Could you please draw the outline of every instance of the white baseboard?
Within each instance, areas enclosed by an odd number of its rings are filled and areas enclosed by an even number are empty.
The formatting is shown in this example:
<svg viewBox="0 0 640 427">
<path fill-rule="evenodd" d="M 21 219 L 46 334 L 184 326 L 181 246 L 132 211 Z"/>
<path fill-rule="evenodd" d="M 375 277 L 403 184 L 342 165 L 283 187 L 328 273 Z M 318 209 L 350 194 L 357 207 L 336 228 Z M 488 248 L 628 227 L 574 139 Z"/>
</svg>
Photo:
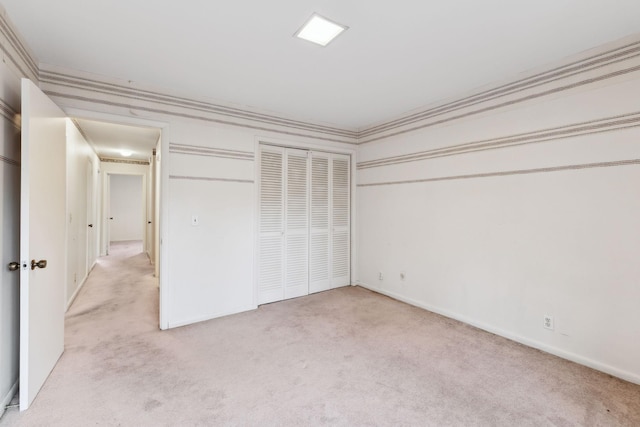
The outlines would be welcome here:
<svg viewBox="0 0 640 427">
<path fill-rule="evenodd" d="M 7 405 L 9 405 L 11 401 L 16 394 L 18 390 L 19 382 L 19 378 L 10 389 L 6 395 L 5 395 L 0 403 L 0 418 L 1 418 L 5 411 Z"/>
<path fill-rule="evenodd" d="M 359 282 L 358 285 L 374 292 L 382 294 L 403 302 L 452 319 L 460 321 L 486 331 L 525 345 L 554 355 L 559 357 L 591 368 L 611 375 L 636 384 L 640 385 L 640 375 L 617 368 L 561 349 L 508 331 L 503 330 L 456 313 L 423 303 L 417 300 L 405 297 L 394 292 L 384 290 Z"/>
<path fill-rule="evenodd" d="M 87 280 L 89 275 L 87 274 L 81 282 L 79 286 L 78 286 L 69 300 L 66 305 L 65 312 L 69 310 L 69 309 L 77 297 L 80 291 L 83 287 L 85 284 Z"/>
<path fill-rule="evenodd" d="M 257 309 L 257 306 L 246 306 L 232 310 L 205 316 L 183 320 L 175 322 L 171 321 L 168 322 L 167 329 L 175 328 L 184 326 L 217 318 L 226 316 Z"/>
</svg>

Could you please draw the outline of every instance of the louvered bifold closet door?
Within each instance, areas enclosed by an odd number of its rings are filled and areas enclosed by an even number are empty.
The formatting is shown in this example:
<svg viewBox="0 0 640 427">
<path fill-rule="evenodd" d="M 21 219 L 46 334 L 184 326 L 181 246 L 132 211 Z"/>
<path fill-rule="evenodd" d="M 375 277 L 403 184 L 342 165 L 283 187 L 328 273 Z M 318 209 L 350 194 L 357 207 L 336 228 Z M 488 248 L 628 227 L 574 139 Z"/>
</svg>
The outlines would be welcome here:
<svg viewBox="0 0 640 427">
<path fill-rule="evenodd" d="M 285 150 L 281 148 L 262 146 L 260 152 L 260 180 L 259 235 L 259 268 L 258 291 L 258 304 L 262 304 L 282 300 L 284 296 L 284 272 L 283 268 L 284 246 L 284 158 Z"/>
<path fill-rule="evenodd" d="M 310 224 L 310 245 L 309 292 L 313 293 L 331 289 L 330 272 L 330 208 L 329 204 L 330 186 L 329 173 L 330 155 L 325 153 L 318 153 L 314 152 L 311 159 Z"/>
<path fill-rule="evenodd" d="M 331 264 L 331 288 L 350 285 L 350 162 L 349 156 L 333 154 L 331 160 L 331 212 L 332 218 L 331 253 L 332 257 Z"/>
<path fill-rule="evenodd" d="M 285 299 L 308 295 L 309 291 L 309 216 L 308 151 L 286 149 L 286 156 L 285 241 Z"/>
</svg>

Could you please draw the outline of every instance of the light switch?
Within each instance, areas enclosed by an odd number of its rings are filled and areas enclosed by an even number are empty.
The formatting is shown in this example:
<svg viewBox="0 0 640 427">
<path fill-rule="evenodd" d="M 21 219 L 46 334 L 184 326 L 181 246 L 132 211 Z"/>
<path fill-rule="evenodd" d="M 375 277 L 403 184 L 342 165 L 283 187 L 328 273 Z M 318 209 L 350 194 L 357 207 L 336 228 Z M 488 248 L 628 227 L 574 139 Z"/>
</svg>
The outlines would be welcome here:
<svg viewBox="0 0 640 427">
<path fill-rule="evenodd" d="M 192 215 L 191 224 L 193 226 L 198 226 L 199 224 L 199 219 L 197 215 Z"/>
</svg>

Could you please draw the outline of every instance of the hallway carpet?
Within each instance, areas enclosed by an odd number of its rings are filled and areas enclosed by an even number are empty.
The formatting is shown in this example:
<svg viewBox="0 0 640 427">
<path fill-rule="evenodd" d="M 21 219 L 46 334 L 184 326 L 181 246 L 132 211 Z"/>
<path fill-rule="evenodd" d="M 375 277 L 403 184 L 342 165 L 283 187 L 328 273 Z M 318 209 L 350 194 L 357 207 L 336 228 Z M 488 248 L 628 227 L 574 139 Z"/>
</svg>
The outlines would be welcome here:
<svg viewBox="0 0 640 427">
<path fill-rule="evenodd" d="M 162 332 L 158 330 L 158 292 L 148 260 L 137 245 L 125 244 L 114 247 L 111 256 L 101 258 L 66 318 L 66 351 L 32 406 L 25 414 L 11 408 L 0 421 L 0 426 L 304 426 L 327 425 L 434 426 L 461 425 L 506 426 L 640 426 L 640 387 L 360 288 L 349 287 L 261 307 L 257 310 Z"/>
</svg>

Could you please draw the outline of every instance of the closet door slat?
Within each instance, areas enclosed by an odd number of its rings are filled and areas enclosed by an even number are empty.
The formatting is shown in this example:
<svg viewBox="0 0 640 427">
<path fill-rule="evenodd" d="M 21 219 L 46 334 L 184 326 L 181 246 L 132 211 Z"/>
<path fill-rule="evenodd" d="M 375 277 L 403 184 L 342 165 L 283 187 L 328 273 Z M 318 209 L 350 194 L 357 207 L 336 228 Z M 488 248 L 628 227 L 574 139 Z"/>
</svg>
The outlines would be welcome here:
<svg viewBox="0 0 640 427">
<path fill-rule="evenodd" d="M 338 155 L 332 155 L 331 172 L 332 185 L 331 198 L 332 229 L 331 244 L 331 254 L 332 258 L 331 271 L 331 288 L 350 285 L 350 162 L 348 156 Z"/>
<path fill-rule="evenodd" d="M 312 153 L 311 166 L 311 216 L 310 239 L 310 278 L 309 289 L 310 293 L 318 292 L 330 289 L 331 285 L 330 277 L 330 200 L 329 159 L 330 155 L 322 153 Z"/>
<path fill-rule="evenodd" d="M 308 266 L 309 258 L 309 224 L 308 151 L 286 149 L 286 174 L 285 239 L 286 248 L 285 253 L 285 269 L 286 281 L 284 299 L 291 298 L 309 294 Z"/>
<path fill-rule="evenodd" d="M 258 303 L 261 304 L 281 300 L 284 295 L 283 281 L 284 277 L 283 264 L 284 249 L 283 245 L 284 225 L 284 195 L 283 166 L 284 150 L 276 147 L 262 147 L 260 153 L 259 243 L 259 262 Z"/>
</svg>

